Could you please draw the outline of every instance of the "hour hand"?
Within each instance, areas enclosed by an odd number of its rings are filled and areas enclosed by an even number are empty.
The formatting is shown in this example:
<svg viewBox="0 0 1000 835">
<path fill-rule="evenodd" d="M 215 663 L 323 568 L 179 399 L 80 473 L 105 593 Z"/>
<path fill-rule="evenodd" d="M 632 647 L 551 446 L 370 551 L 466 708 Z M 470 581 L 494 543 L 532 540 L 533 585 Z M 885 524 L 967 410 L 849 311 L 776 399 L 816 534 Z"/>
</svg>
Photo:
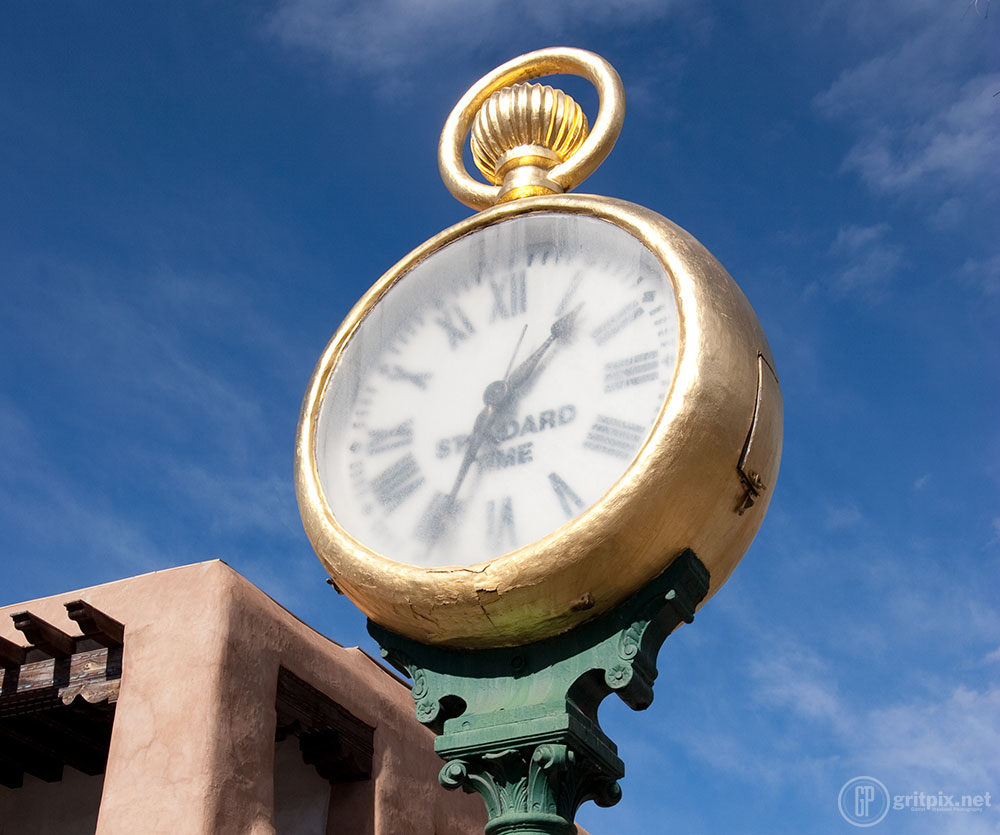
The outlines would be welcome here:
<svg viewBox="0 0 1000 835">
<path fill-rule="evenodd" d="M 509 393 L 514 392 L 528 380 L 545 354 L 554 342 L 558 340 L 568 340 L 573 334 L 576 316 L 582 306 L 582 304 L 553 322 L 550 328 L 550 334 L 538 348 L 513 370 L 508 379 L 507 383 Z"/>
<path fill-rule="evenodd" d="M 579 303 L 576 307 L 553 322 L 550 331 L 551 335 L 558 340 L 568 340 L 573 336 L 576 322 L 576 318 L 580 311 L 583 307 L 583 303 Z"/>
</svg>

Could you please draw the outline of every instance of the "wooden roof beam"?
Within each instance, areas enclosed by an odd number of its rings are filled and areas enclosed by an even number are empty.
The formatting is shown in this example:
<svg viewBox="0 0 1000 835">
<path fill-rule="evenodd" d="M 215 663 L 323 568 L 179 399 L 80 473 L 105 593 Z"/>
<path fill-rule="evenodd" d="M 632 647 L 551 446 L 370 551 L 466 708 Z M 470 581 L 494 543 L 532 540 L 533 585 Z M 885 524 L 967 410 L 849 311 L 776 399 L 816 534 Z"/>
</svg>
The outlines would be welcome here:
<svg viewBox="0 0 1000 835">
<path fill-rule="evenodd" d="M 31 645 L 53 658 L 57 659 L 70 657 L 75 650 L 75 641 L 71 636 L 39 617 L 25 611 L 16 613 L 11 615 L 15 628 L 22 632 L 27 638 Z"/>
<path fill-rule="evenodd" d="M 282 666 L 278 675 L 276 704 L 277 722 L 277 735 L 280 739 L 292 732 L 299 737 L 300 750 L 306 763 L 313 766 L 320 775 L 332 783 L 368 779 L 372 771 L 374 729 L 327 696 Z"/>
<path fill-rule="evenodd" d="M 84 635 L 107 647 L 122 646 L 124 638 L 124 625 L 85 601 L 81 600 L 75 600 L 64 604 L 70 619 L 78 623 Z"/>
<path fill-rule="evenodd" d="M 0 636 L 0 667 L 9 668 L 16 668 L 24 663 L 26 652 L 25 648 Z"/>
<path fill-rule="evenodd" d="M 350 744 L 346 744 L 339 733 L 333 729 L 302 734 L 299 737 L 299 747 L 304 763 L 313 766 L 322 778 L 332 783 L 341 783 L 370 779 L 372 771 L 372 756 L 367 757 Z"/>
</svg>

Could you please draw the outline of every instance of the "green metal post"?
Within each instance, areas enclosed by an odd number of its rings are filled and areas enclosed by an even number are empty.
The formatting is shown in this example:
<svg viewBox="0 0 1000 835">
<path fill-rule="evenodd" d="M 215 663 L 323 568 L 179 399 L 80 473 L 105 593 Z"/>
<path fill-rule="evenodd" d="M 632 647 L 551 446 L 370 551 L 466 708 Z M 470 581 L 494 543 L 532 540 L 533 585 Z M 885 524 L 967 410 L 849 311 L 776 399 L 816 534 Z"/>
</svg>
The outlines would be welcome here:
<svg viewBox="0 0 1000 835">
<path fill-rule="evenodd" d="M 709 571 L 689 549 L 676 558 L 660 576 L 611 611 L 564 634 L 524 646 L 481 650 L 457 650 L 420 644 L 369 622 L 368 630 L 382 648 L 382 656 L 412 678 L 417 719 L 436 732 L 435 750 L 446 762 L 438 778 L 446 788 L 480 793 L 488 811 L 487 835 L 570 835 L 575 832 L 574 815 L 581 804 L 589 799 L 604 807 L 616 804 L 622 795 L 617 781 L 625 774 L 616 746 L 598 726 L 598 705 L 613 691 L 634 710 L 646 709 L 652 701 L 658 648 L 678 624 L 692 621 L 695 609 L 709 589 Z"/>
</svg>

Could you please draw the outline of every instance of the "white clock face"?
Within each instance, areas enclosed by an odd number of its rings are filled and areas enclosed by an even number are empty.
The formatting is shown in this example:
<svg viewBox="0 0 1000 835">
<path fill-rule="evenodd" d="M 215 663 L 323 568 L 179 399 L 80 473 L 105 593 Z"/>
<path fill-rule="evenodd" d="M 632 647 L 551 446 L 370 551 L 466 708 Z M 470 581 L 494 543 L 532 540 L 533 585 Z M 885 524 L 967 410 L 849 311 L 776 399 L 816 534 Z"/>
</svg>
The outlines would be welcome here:
<svg viewBox="0 0 1000 835">
<path fill-rule="evenodd" d="M 622 476 L 647 438 L 665 400 L 675 372 L 678 348 L 677 304 L 663 266 L 635 237 L 609 222 L 579 215 L 547 213 L 511 218 L 472 233 L 435 252 L 398 280 L 364 319 L 344 349 L 323 396 L 315 440 L 318 474 L 326 500 L 340 525 L 365 546 L 391 560 L 423 567 L 477 564 L 537 540 L 586 511 Z"/>
</svg>

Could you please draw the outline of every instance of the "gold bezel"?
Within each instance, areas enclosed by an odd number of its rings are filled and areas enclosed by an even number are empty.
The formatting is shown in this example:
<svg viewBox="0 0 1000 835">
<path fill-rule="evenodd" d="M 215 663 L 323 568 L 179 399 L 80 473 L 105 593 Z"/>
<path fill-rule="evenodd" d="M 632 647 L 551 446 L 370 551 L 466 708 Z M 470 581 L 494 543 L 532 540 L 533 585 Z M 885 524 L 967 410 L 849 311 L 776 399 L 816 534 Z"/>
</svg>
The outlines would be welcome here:
<svg viewBox="0 0 1000 835">
<path fill-rule="evenodd" d="M 470 648 L 522 644 L 560 633 L 613 607 L 659 574 L 685 548 L 692 548 L 711 571 L 710 596 L 724 583 L 754 537 L 765 512 L 777 475 L 781 445 L 780 397 L 767 403 L 773 414 L 768 436 L 754 439 L 761 493 L 751 507 L 745 504 L 747 485 L 738 468 L 758 407 L 760 357 L 773 369 L 774 365 L 764 334 L 750 305 L 726 271 L 695 238 L 661 216 L 639 206 L 608 198 L 577 194 L 527 198 L 487 209 L 445 230 L 412 251 L 382 276 L 352 309 L 324 351 L 308 385 L 299 421 L 295 462 L 296 490 L 304 526 L 314 549 L 339 588 L 371 619 L 391 630 L 423 642 Z M 678 303 L 679 347 L 675 377 L 648 439 L 621 477 L 595 505 L 542 539 L 486 562 L 470 566 L 423 568 L 392 561 L 365 547 L 340 526 L 323 495 L 316 463 L 316 432 L 325 389 L 338 359 L 357 328 L 394 283 L 424 259 L 463 236 L 512 217 L 542 212 L 580 214 L 609 221 L 638 238 L 664 265 Z"/>
</svg>

